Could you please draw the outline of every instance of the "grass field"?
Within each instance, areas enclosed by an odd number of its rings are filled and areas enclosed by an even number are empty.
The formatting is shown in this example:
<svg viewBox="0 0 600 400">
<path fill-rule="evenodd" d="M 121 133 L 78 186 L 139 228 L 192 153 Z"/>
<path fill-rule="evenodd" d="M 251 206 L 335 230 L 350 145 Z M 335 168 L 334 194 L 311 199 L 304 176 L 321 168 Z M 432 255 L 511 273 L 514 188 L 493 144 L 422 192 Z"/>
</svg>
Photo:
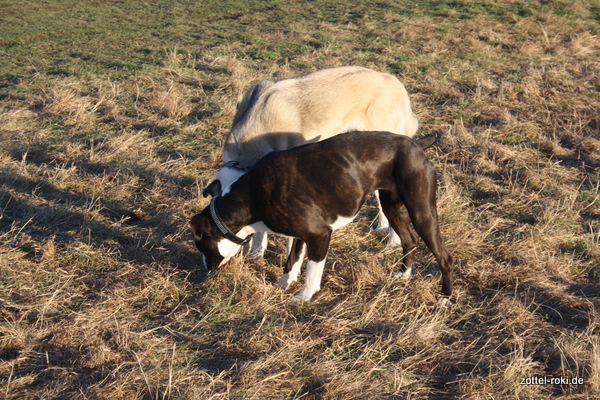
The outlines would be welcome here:
<svg viewBox="0 0 600 400">
<path fill-rule="evenodd" d="M 294 0 L 232 1 L 0 0 L 0 399 L 598 399 L 600 395 L 600 6 L 599 0 L 354 1 Z M 334 234 L 322 287 L 312 302 L 300 305 L 289 302 L 301 284 L 286 292 L 271 287 L 281 275 L 285 244 L 273 238 L 265 261 L 249 262 L 240 257 L 210 275 L 199 269 L 199 255 L 192 242 L 186 221 L 209 202 L 200 193 L 221 163 L 220 148 L 229 129 L 239 97 L 258 79 L 277 79 L 339 65 L 359 65 L 395 74 L 406 86 L 421 124 L 420 135 L 441 130 L 443 139 L 427 153 L 440 172 L 438 208 L 443 235 L 457 262 L 454 307 L 449 310 L 436 307 L 441 276 L 431 254 L 420 243 L 415 276 L 407 283 L 390 279 L 402 252 L 385 248 L 385 240 L 370 233 L 377 206 L 370 198 L 356 222 Z M 544 377 L 565 377 L 570 383 L 520 384 Z"/>
</svg>

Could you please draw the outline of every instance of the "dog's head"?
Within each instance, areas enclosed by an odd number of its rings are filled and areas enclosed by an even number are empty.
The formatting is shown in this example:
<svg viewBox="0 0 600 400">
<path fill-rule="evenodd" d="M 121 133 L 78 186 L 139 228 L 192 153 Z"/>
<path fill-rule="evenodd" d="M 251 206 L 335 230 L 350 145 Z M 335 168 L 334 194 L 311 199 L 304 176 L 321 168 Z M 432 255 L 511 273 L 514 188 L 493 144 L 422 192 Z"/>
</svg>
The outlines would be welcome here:
<svg viewBox="0 0 600 400">
<path fill-rule="evenodd" d="M 214 197 L 221 196 L 226 189 L 249 169 L 248 165 L 240 162 L 230 161 L 223 165 L 215 174 L 215 180 L 208 185 L 202 192 L 204 197 L 210 196 Z"/>
<path fill-rule="evenodd" d="M 196 246 L 203 255 L 203 265 L 208 270 L 223 265 L 238 252 L 241 246 L 225 238 L 221 232 L 217 228 L 211 220 L 210 213 L 207 207 L 200 213 L 192 217 L 190 221 L 190 226 Z"/>
</svg>

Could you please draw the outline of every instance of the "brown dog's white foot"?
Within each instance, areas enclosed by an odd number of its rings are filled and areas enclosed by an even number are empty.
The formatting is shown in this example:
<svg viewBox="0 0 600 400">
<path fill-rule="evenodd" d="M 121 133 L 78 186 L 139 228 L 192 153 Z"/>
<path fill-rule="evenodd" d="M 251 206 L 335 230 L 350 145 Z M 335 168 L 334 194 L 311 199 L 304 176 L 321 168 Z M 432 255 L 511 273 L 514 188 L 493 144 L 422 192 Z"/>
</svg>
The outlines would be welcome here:
<svg viewBox="0 0 600 400">
<path fill-rule="evenodd" d="M 306 290 L 305 291 L 306 287 L 304 287 L 299 294 L 293 297 L 291 301 L 294 304 L 302 303 L 311 301 L 311 300 L 313 296 L 318 290 L 317 290 L 313 292 L 310 290 Z"/>
<path fill-rule="evenodd" d="M 411 277 L 412 273 L 412 267 L 404 271 L 399 271 L 395 272 L 392 274 L 392 278 L 395 279 L 407 280 Z"/>
<path fill-rule="evenodd" d="M 279 281 L 275 286 L 281 288 L 285 290 L 294 282 L 297 280 L 293 278 L 288 273 L 284 273 L 286 274 L 283 274 Z"/>
<path fill-rule="evenodd" d="M 294 296 L 292 300 L 292 303 L 296 303 L 307 302 L 311 300 L 315 293 L 319 291 L 321 287 L 317 286 L 314 286 L 310 284 L 309 285 L 305 285 L 298 295 Z"/>
<path fill-rule="evenodd" d="M 293 304 L 297 304 L 306 302 L 310 301 L 311 298 L 305 298 L 299 295 L 295 295 L 291 300 L 292 305 Z"/>
<path fill-rule="evenodd" d="M 441 308 L 451 309 L 454 304 L 450 299 L 444 296 L 442 296 L 438 301 L 438 306 Z"/>
<path fill-rule="evenodd" d="M 386 226 L 387 227 L 378 227 L 373 230 L 373 234 L 380 237 L 384 237 L 385 235 L 389 233 L 387 245 L 389 247 L 398 247 L 402 245 L 401 240 L 398 234 L 392 229 Z"/>
<path fill-rule="evenodd" d="M 266 250 L 268 242 L 268 238 L 267 233 L 263 232 L 257 232 L 251 241 L 251 247 L 247 257 L 251 260 L 258 260 L 264 258 L 264 254 Z"/>
<path fill-rule="evenodd" d="M 201 259 L 202 261 L 200 267 L 201 270 L 205 271 L 209 271 L 206 258 L 203 254 Z"/>
</svg>

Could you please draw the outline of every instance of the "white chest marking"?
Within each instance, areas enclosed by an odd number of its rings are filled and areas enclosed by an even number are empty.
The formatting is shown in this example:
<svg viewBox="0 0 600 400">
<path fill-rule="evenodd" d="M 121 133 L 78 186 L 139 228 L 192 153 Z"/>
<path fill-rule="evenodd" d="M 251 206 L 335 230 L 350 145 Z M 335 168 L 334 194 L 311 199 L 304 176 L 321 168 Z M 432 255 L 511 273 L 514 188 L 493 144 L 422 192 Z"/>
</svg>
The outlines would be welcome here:
<svg viewBox="0 0 600 400">
<path fill-rule="evenodd" d="M 241 246 L 225 238 L 221 238 L 217 243 L 217 247 L 220 255 L 224 258 L 220 265 L 225 264 L 231 258 L 236 255 L 239 250 Z M 261 220 L 259 222 L 246 226 L 237 232 L 237 236 L 241 238 L 245 238 L 249 235 L 258 232 L 272 232 Z"/>
<path fill-rule="evenodd" d="M 334 231 L 345 226 L 351 222 L 353 221 L 356 216 L 348 217 L 338 216 L 337 218 L 331 225 L 332 230 Z"/>
</svg>

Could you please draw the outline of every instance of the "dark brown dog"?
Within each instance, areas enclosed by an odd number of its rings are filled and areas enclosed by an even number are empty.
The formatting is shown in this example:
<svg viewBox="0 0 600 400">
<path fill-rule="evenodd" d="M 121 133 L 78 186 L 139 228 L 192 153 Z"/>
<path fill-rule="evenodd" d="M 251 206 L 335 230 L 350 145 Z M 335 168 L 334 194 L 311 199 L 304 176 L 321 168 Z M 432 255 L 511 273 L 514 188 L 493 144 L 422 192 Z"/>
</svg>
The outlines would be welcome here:
<svg viewBox="0 0 600 400">
<path fill-rule="evenodd" d="M 305 284 L 295 300 L 309 301 L 319 289 L 327 252 L 332 232 L 353 220 L 369 193 L 379 190 L 382 208 L 392 227 L 400 236 L 404 253 L 404 271 L 396 274 L 404 278 L 410 275 L 417 238 L 410 228 L 410 222 L 435 256 L 442 273 L 442 304 L 448 305 L 452 290 L 453 257 L 447 250 L 439 230 L 436 203 L 437 178 L 435 169 L 422 150 L 436 141 L 432 137 L 416 140 L 386 132 L 350 132 L 319 142 L 284 151 L 270 153 L 223 191 L 223 195 L 212 199 L 211 205 L 192 218 L 190 223 L 197 247 L 204 254 L 203 259 L 207 268 L 220 265 L 228 261 L 250 237 L 252 233 L 266 231 L 296 238 L 290 250 L 279 286 L 286 288 L 297 279 L 305 252 L 308 260 Z"/>
</svg>

